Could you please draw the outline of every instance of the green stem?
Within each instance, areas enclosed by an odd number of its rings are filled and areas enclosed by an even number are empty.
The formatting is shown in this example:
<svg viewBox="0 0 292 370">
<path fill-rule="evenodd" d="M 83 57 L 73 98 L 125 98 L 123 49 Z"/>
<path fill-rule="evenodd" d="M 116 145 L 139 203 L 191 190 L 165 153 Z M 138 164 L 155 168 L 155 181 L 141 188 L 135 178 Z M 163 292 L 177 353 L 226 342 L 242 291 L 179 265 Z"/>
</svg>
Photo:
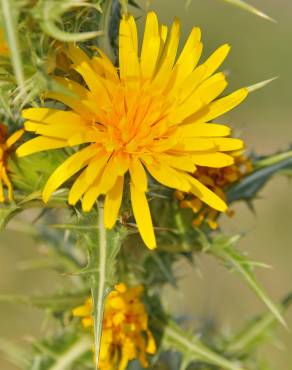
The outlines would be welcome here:
<svg viewBox="0 0 292 370">
<path fill-rule="evenodd" d="M 180 329 L 175 326 L 177 325 L 169 325 L 163 328 L 163 332 L 164 336 L 164 340 L 169 341 L 173 343 L 173 347 L 176 348 L 183 349 L 183 353 L 186 354 L 187 358 L 198 359 L 211 364 L 219 366 L 223 369 L 230 370 L 243 370 L 238 363 L 234 363 L 226 359 L 220 355 L 206 347 L 195 338 L 189 339 L 187 335 Z"/>
<path fill-rule="evenodd" d="M 110 43 L 109 36 L 109 27 L 113 0 L 107 0 L 104 2 L 103 11 L 103 15 L 101 18 L 101 29 L 103 33 L 100 39 L 100 44 L 101 48 L 106 55 L 113 60 L 114 57 L 112 48 Z"/>
<path fill-rule="evenodd" d="M 5 26 L 9 47 L 11 59 L 15 75 L 16 80 L 19 88 L 23 95 L 25 94 L 24 79 L 23 69 L 21 59 L 20 51 L 17 34 L 17 28 L 14 21 L 11 9 L 11 5 L 13 5 L 11 0 L 1 0 L 1 6 L 3 14 L 3 21 Z"/>
<path fill-rule="evenodd" d="M 71 365 L 84 354 L 90 350 L 92 345 L 92 343 L 89 337 L 81 337 L 77 342 L 58 358 L 54 364 L 49 370 L 62 370 L 66 369 L 71 368 L 70 364 Z"/>
<path fill-rule="evenodd" d="M 100 345 L 102 332 L 102 328 L 104 305 L 104 301 L 106 293 L 106 263 L 107 243 L 106 232 L 104 224 L 104 215 L 103 206 L 99 204 L 98 209 L 98 244 L 96 253 L 92 254 L 91 268 L 98 272 L 97 274 L 93 273 L 92 276 L 92 286 L 91 290 L 93 305 L 94 329 L 95 357 L 95 366 L 98 370 L 99 355 L 100 351 Z"/>
</svg>

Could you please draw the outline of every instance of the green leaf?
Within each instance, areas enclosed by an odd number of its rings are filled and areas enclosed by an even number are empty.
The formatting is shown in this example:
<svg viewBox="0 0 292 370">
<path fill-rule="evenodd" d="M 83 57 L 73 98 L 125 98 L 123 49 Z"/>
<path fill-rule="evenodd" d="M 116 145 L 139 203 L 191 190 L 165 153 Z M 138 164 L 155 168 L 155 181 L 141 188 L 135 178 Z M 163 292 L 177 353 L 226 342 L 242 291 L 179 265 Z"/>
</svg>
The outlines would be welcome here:
<svg viewBox="0 0 292 370">
<path fill-rule="evenodd" d="M 0 302 L 22 304 L 39 308 L 44 309 L 50 309 L 53 313 L 62 312 L 66 310 L 70 310 L 79 305 L 83 303 L 88 296 L 88 290 L 85 291 L 70 293 L 59 294 L 50 296 L 36 296 L 14 295 L 0 295 Z"/>
<path fill-rule="evenodd" d="M 16 21 L 18 17 L 16 15 L 16 6 L 13 0 L 1 0 L 1 9 L 3 14 L 2 18 L 6 32 L 10 53 L 12 63 L 16 80 L 19 88 L 25 95 L 24 86 L 24 73 L 19 44 L 18 35 Z"/>
<path fill-rule="evenodd" d="M 57 357 L 54 362 L 47 370 L 59 370 L 70 369 L 76 360 L 79 360 L 81 356 L 91 350 L 92 346 L 92 341 L 90 337 L 86 336 L 82 337 L 77 341 L 72 344 L 68 349 Z"/>
<path fill-rule="evenodd" d="M 244 280 L 248 285 L 268 308 L 275 317 L 282 325 L 286 327 L 286 324 L 277 306 L 273 303 L 264 290 L 257 281 L 253 272 L 254 262 L 250 260 L 244 255 L 234 248 L 240 238 L 239 235 L 231 237 L 227 237 L 222 235 L 218 235 L 212 242 L 212 246 L 207 252 L 220 260 L 230 269 L 237 272 Z"/>
<path fill-rule="evenodd" d="M 9 165 L 10 178 L 13 184 L 14 189 L 30 194 L 34 192 L 42 190 L 47 180 L 50 175 L 66 158 L 66 153 L 61 150 L 54 150 L 50 151 L 37 153 L 26 157 L 11 156 L 9 162 L 8 167 Z"/>
<path fill-rule="evenodd" d="M 263 342 L 277 322 L 277 320 L 271 311 L 261 315 L 253 320 L 242 330 L 236 335 L 230 338 L 224 350 L 230 354 L 247 354 L 251 352 L 259 344 Z M 282 302 L 279 306 L 279 310 L 283 312 L 291 305 L 292 301 L 292 294 L 289 294 Z"/>
<path fill-rule="evenodd" d="M 240 8 L 247 11 L 260 17 L 268 20 L 273 22 L 277 22 L 275 20 L 266 14 L 262 11 L 251 5 L 245 1 L 241 0 L 222 0 L 224 1 Z"/>
<path fill-rule="evenodd" d="M 69 11 L 73 8 L 77 8 L 84 7 L 94 8 L 100 12 L 100 7 L 81 0 L 80 1 L 68 0 L 62 1 L 60 4 L 60 1 L 52 0 L 48 1 L 44 0 L 39 2 L 37 7 L 35 7 L 34 11 L 34 15 L 39 21 L 39 23 L 45 33 L 59 41 L 68 42 L 82 42 L 102 35 L 104 31 L 94 31 L 74 33 L 70 33 L 63 30 L 58 27 L 57 24 L 65 13 Z"/>
<path fill-rule="evenodd" d="M 126 228 L 122 226 L 118 226 L 110 230 L 106 230 L 104 224 L 103 204 L 99 204 L 97 214 L 95 211 L 88 214 L 81 214 L 77 226 L 86 226 L 85 230 L 78 227 L 76 231 L 80 238 L 81 242 L 88 251 L 88 265 L 86 270 L 91 290 L 93 305 L 94 331 L 95 345 L 95 363 L 96 369 L 98 365 L 104 306 L 104 302 L 114 283 L 115 261 L 118 251 L 128 232 Z"/>
<path fill-rule="evenodd" d="M 208 364 L 215 365 L 227 370 L 243 370 L 239 363 L 233 362 L 225 358 L 207 347 L 196 337 L 188 334 L 180 328 L 175 323 L 170 321 L 164 327 L 161 323 L 160 325 L 163 330 L 163 339 L 162 346 L 166 349 L 173 349 L 181 353 L 182 353 L 183 357 L 189 359 L 189 362 L 194 360 L 198 360 Z"/>
<path fill-rule="evenodd" d="M 84 335 L 80 336 L 76 327 L 69 329 L 61 329 L 58 334 L 48 338 L 33 342 L 34 353 L 29 367 L 26 367 L 27 370 L 67 370 L 75 368 L 75 364 L 84 363 L 84 362 L 88 356 L 92 362 L 92 338 L 88 335 Z"/>
<path fill-rule="evenodd" d="M 13 203 L 9 203 L 11 204 L 1 204 L 0 207 L 0 231 L 2 231 L 6 226 L 9 221 L 20 212 L 22 211 L 21 207 L 20 207 Z"/>
<path fill-rule="evenodd" d="M 288 151 L 283 153 L 279 153 L 275 155 L 265 157 L 261 159 L 254 162 L 254 166 L 255 170 L 231 187 L 229 189 L 227 192 L 228 203 L 230 203 L 241 200 L 251 201 L 272 176 L 278 173 L 283 173 L 288 170 L 292 171 L 292 151 Z"/>
</svg>

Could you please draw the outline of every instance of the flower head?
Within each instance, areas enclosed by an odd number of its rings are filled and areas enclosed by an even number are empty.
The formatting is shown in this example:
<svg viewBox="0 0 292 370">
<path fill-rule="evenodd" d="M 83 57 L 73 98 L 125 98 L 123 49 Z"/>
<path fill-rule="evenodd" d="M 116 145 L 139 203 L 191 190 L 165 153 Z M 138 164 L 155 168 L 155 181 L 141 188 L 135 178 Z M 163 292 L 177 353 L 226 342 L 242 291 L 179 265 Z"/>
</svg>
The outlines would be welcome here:
<svg viewBox="0 0 292 370">
<path fill-rule="evenodd" d="M 193 176 L 215 193 L 224 201 L 227 202 L 227 197 L 226 192 L 230 186 L 238 181 L 253 170 L 253 166 L 250 159 L 242 154 L 234 153 L 234 162 L 232 165 L 221 168 L 211 168 L 198 166 L 196 171 Z M 205 220 L 209 227 L 214 230 L 218 228 L 218 224 L 217 219 L 219 215 L 218 211 L 203 204 L 199 198 L 191 194 L 187 194 L 176 190 L 175 196 L 179 200 L 181 208 L 189 208 L 198 215 L 196 217 L 193 221 L 194 226 L 200 226 Z M 227 214 L 232 217 L 233 212 L 228 208 Z"/>
<path fill-rule="evenodd" d="M 21 137 L 23 133 L 22 129 L 15 132 L 9 137 L 7 137 L 7 126 L 3 124 L 0 124 L 0 202 L 4 202 L 5 200 L 3 185 L 7 187 L 8 191 L 7 198 L 11 201 L 13 197 L 13 192 L 12 185 L 9 179 L 7 171 L 7 163 L 10 152 L 14 143 Z"/>
<path fill-rule="evenodd" d="M 100 356 L 99 368 L 103 370 L 108 370 L 115 369 L 124 370 L 127 366 L 129 361 L 135 359 L 139 359 L 143 367 L 148 367 L 148 362 L 146 358 L 146 354 L 153 354 L 157 351 L 154 339 L 148 327 L 148 316 L 140 297 L 143 290 L 142 286 L 138 286 L 129 288 L 124 284 L 120 284 L 115 287 L 115 290 L 111 292 L 106 300 L 102 332 Z M 78 307 L 73 310 L 73 316 L 82 317 L 82 322 L 84 327 L 93 327 L 92 308 L 92 300 L 88 299 L 83 306 Z"/>
<path fill-rule="evenodd" d="M 204 63 L 197 67 L 202 50 L 201 33 L 198 28 L 193 28 L 181 53 L 177 59 L 180 34 L 180 23 L 176 18 L 169 32 L 165 25 L 160 25 L 154 12 L 147 15 L 143 44 L 139 55 L 137 29 L 133 16 L 127 15 L 121 20 L 119 34 L 119 68 L 115 67 L 101 50 L 98 55 L 90 58 L 78 47 L 69 45 L 68 55 L 72 61 L 72 67 L 82 76 L 86 87 L 66 78 L 56 77 L 56 81 L 68 89 L 70 94 L 51 92 L 46 96 L 62 102 L 70 109 L 66 111 L 47 108 L 33 108 L 24 110 L 25 129 L 40 135 L 21 146 L 17 152 L 20 156 L 51 149 L 82 146 L 52 173 L 43 191 L 43 198 L 46 203 L 53 192 L 74 175 L 79 174 L 69 192 L 68 201 L 73 206 L 82 198 L 83 211 L 89 211 L 100 195 L 105 195 L 105 226 L 112 229 L 116 221 L 122 200 L 125 173 L 129 173 L 131 200 L 134 216 L 142 238 L 150 249 L 156 246 L 155 237 L 147 197 L 147 172 L 162 185 L 185 192 L 190 192 L 218 211 L 225 211 L 227 207 L 223 200 L 193 176 L 197 166 L 221 168 L 232 164 L 234 159 L 227 152 L 241 149 L 243 145 L 241 140 L 229 138 L 231 129 L 224 125 L 209 122 L 238 105 L 247 96 L 247 89 L 241 89 L 227 96 L 217 99 L 228 84 L 223 73 L 214 74 L 229 52 L 229 45 L 220 46 Z"/>
</svg>

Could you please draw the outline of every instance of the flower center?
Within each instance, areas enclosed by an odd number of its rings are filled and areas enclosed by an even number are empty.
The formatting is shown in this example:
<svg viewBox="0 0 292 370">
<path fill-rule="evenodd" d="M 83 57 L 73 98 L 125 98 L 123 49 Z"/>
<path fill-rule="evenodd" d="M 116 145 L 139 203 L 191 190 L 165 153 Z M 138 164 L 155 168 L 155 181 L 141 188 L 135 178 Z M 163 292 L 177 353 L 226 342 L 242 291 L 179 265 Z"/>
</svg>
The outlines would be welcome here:
<svg viewBox="0 0 292 370">
<path fill-rule="evenodd" d="M 120 151 L 129 154 L 145 151 L 150 144 L 155 140 L 159 139 L 165 133 L 166 129 L 167 105 L 164 96 L 157 96 L 145 88 L 132 90 L 124 86 L 120 87 L 113 97 L 111 103 L 108 109 L 104 109 L 104 119 L 98 123 L 98 128 L 104 133 L 104 138 L 103 142 L 105 147 L 108 151 Z"/>
</svg>

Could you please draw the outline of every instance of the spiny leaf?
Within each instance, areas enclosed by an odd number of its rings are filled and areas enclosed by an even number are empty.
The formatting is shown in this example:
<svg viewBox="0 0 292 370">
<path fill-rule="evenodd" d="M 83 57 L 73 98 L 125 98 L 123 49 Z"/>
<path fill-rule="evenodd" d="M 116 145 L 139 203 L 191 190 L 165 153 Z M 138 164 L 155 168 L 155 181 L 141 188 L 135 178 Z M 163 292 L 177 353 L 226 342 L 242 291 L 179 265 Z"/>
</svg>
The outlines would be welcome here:
<svg viewBox="0 0 292 370">
<path fill-rule="evenodd" d="M 64 353 L 60 354 L 56 360 L 55 360 L 53 365 L 47 368 L 49 369 L 46 370 L 62 370 L 66 369 L 71 368 L 75 361 L 79 359 L 86 353 L 91 350 L 92 346 L 92 342 L 90 337 L 85 336 L 80 338 L 77 342 L 73 343 L 72 346 L 67 349 Z"/>
<path fill-rule="evenodd" d="M 227 352 L 231 354 L 236 354 L 249 353 L 253 349 L 266 338 L 267 335 L 277 322 L 276 318 L 270 311 L 257 317 L 253 320 L 241 331 L 235 336 L 231 337 L 228 343 L 224 349 Z M 289 294 L 282 302 L 279 306 L 279 308 L 282 312 L 290 306 L 292 302 L 292 294 Z"/>
<path fill-rule="evenodd" d="M 87 249 L 88 253 L 88 264 L 87 269 L 93 304 L 94 331 L 95 347 L 95 365 L 97 369 L 99 359 L 100 345 L 104 305 L 105 300 L 114 283 L 115 262 L 116 256 L 123 241 L 127 234 L 127 229 L 122 226 L 117 227 L 111 230 L 106 230 L 104 225 L 103 204 L 98 204 L 98 213 L 94 212 L 85 215 L 81 215 L 77 225 L 88 226 L 96 225 L 94 229 L 88 228 L 84 230 L 77 228 L 76 232 L 79 236 L 81 241 Z"/>
<path fill-rule="evenodd" d="M 34 341 L 33 344 L 34 351 L 32 360 L 29 367 L 26 369 L 31 370 L 58 370 L 73 369 L 75 364 L 80 361 L 80 358 L 86 358 L 83 356 L 89 356 L 92 364 L 92 355 L 91 351 L 92 347 L 92 342 L 91 337 L 86 335 L 80 336 L 76 328 L 70 330 L 68 328 L 60 331 L 57 335 L 38 341 Z"/>
<path fill-rule="evenodd" d="M 261 300 L 268 308 L 275 317 L 282 325 L 286 327 L 286 324 L 277 306 L 273 303 L 264 290 L 257 281 L 253 272 L 253 263 L 245 256 L 235 249 L 235 246 L 240 239 L 239 235 L 231 237 L 220 235 L 215 238 L 212 243 L 212 246 L 208 252 L 210 254 L 220 259 L 228 268 L 233 270 L 240 274 L 241 276 L 249 286 Z"/>
<path fill-rule="evenodd" d="M 241 8 L 242 9 L 254 14 L 260 17 L 268 20 L 273 22 L 277 22 L 275 20 L 266 14 L 262 11 L 251 5 L 245 1 L 241 0 L 222 0 L 224 1 L 231 4 Z"/>
<path fill-rule="evenodd" d="M 264 80 L 255 84 L 248 86 L 247 88 L 249 92 L 253 92 L 262 88 L 266 86 L 278 78 L 278 76 L 272 78 L 265 80 Z"/>
<path fill-rule="evenodd" d="M 38 190 L 42 190 L 45 183 L 50 175 L 56 168 L 59 165 L 65 160 L 66 156 L 65 152 L 61 150 L 51 150 L 53 151 L 37 153 L 26 157 L 21 157 L 11 156 L 9 160 L 8 167 L 9 165 L 10 178 L 13 184 L 14 189 L 17 189 L 30 194 Z"/>
<path fill-rule="evenodd" d="M 55 312 L 61 312 L 66 310 L 71 309 L 83 303 L 85 299 L 86 299 L 88 295 L 88 290 L 79 292 L 71 293 L 67 293 L 49 296 L 36 296 L 14 295 L 0 295 L 0 302 L 13 303 L 22 304 L 32 306 L 43 309 L 49 309 Z"/>
<path fill-rule="evenodd" d="M 0 207 L 0 231 L 4 229 L 9 221 L 20 212 L 21 212 L 22 208 L 18 206 L 13 203 L 9 203 L 11 204 L 1 204 Z"/>
<path fill-rule="evenodd" d="M 17 30 L 16 22 L 17 16 L 16 11 L 16 7 L 12 0 L 1 0 L 1 9 L 3 13 L 3 20 L 6 31 L 7 37 L 11 58 L 16 80 L 18 85 L 20 89 L 24 91 L 24 77 L 23 66 L 20 51 Z"/>
<path fill-rule="evenodd" d="M 229 204 L 235 201 L 242 200 L 251 200 L 256 197 L 256 196 L 259 191 L 267 182 L 274 174 L 280 173 L 285 170 L 292 170 L 292 151 L 288 151 L 283 153 L 279 153 L 275 155 L 266 157 L 254 162 L 254 166 L 255 170 L 231 187 L 229 189 L 227 193 L 228 202 Z"/>
<path fill-rule="evenodd" d="M 183 357 L 184 357 L 190 360 L 198 360 L 203 362 L 209 364 L 215 365 L 227 370 L 243 370 L 239 363 L 236 363 L 229 360 L 205 346 L 198 338 L 190 335 L 187 335 L 185 331 L 180 328 L 173 322 L 169 321 L 163 329 L 163 344 L 164 349 L 173 349 L 182 353 Z"/>
<path fill-rule="evenodd" d="M 103 31 L 95 31 L 75 33 L 71 33 L 61 30 L 56 24 L 61 18 L 64 13 L 68 12 L 71 8 L 82 7 L 90 7 L 95 8 L 100 11 L 100 8 L 93 5 L 87 2 L 81 1 L 76 1 L 68 0 L 63 2 L 51 0 L 52 1 L 40 1 L 38 5 L 34 10 L 36 18 L 40 19 L 40 25 L 45 33 L 58 40 L 66 42 L 79 42 L 94 38 L 103 34 Z"/>
</svg>

